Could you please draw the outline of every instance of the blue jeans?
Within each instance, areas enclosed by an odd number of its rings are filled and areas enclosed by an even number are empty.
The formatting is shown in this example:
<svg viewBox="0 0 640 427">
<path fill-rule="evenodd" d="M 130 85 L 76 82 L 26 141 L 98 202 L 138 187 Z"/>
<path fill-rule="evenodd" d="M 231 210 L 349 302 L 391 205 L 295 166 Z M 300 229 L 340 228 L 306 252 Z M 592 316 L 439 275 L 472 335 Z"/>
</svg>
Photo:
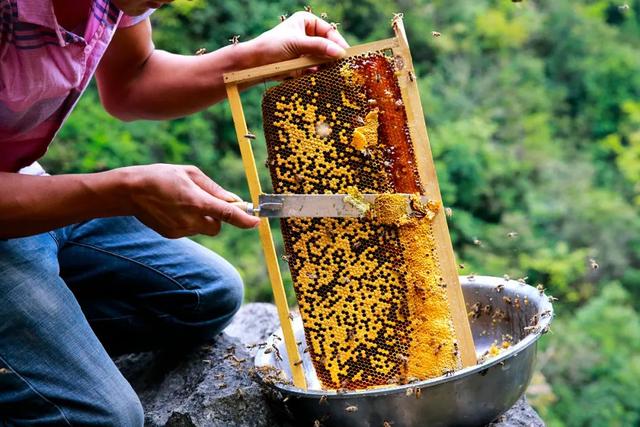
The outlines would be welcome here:
<svg viewBox="0 0 640 427">
<path fill-rule="evenodd" d="M 220 256 L 187 239 L 170 240 L 162 237 L 129 216 L 88 221 L 34 236 L 0 241 L 0 425 L 25 425 L 142 426 L 143 414 L 139 399 L 109 357 L 122 353 L 162 348 L 181 349 L 218 334 L 229 322 L 241 304 L 243 291 L 241 280 L 236 270 Z"/>
</svg>

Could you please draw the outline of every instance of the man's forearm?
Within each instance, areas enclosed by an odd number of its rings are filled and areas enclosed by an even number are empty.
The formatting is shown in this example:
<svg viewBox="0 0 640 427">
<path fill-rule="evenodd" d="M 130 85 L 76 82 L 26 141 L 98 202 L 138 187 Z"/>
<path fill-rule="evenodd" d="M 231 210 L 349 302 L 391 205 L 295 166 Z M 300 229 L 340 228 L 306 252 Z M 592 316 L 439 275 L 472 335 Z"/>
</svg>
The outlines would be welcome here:
<svg viewBox="0 0 640 427">
<path fill-rule="evenodd" d="M 93 218 L 127 214 L 127 206 L 123 197 L 126 193 L 126 180 L 121 170 L 101 173 L 78 175 L 40 176 L 31 176 L 14 173 L 0 172 L 0 238 L 4 239 L 31 235 L 52 230 L 62 226 Z"/>
</svg>

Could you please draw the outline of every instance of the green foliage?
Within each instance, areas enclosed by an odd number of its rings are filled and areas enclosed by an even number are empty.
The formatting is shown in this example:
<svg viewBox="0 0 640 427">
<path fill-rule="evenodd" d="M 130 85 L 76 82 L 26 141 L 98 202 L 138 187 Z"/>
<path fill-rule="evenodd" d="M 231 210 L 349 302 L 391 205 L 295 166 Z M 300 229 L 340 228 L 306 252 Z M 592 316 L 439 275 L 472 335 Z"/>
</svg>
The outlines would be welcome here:
<svg viewBox="0 0 640 427">
<path fill-rule="evenodd" d="M 389 37 L 392 12 L 403 12 L 430 133 L 431 144 L 445 205 L 453 207 L 450 229 L 456 252 L 467 273 L 528 277 L 529 283 L 541 283 L 560 299 L 553 333 L 547 338 L 541 382 L 549 385 L 549 397 L 535 400 L 550 426 L 638 425 L 640 414 L 636 396 L 640 395 L 639 325 L 640 293 L 640 15 L 640 0 L 630 1 L 628 11 L 612 0 L 547 1 L 465 0 L 342 1 L 324 0 L 311 3 L 316 13 L 326 12 L 352 44 Z M 88 172 L 156 161 L 196 164 L 219 183 L 247 199 L 248 195 L 228 105 L 224 102 L 189 117 L 168 122 L 121 123 L 104 113 L 94 87 L 90 87 L 49 151 L 44 162 L 51 173 Z M 280 15 L 302 10 L 303 2 L 292 0 L 265 2 L 253 0 L 224 1 L 178 0 L 153 14 L 156 47 L 189 55 L 202 47 L 213 51 L 238 33 L 244 41 L 278 24 Z M 216 238 L 198 237 L 198 241 L 232 261 L 245 278 L 247 301 L 272 299 L 257 233 L 226 227 Z M 261 129 L 260 101 L 264 85 L 243 93 L 246 118 L 257 138 L 254 147 L 265 191 L 270 187 L 265 168 L 260 167 L 266 158 Z M 282 266 L 292 304 L 291 281 L 283 261 Z M 599 269 L 591 269 L 589 259 L 596 259 Z M 432 38 L 431 31 L 441 31 L 442 37 Z M 274 236 L 280 240 L 276 222 Z M 282 241 L 275 242 L 282 254 Z"/>
</svg>

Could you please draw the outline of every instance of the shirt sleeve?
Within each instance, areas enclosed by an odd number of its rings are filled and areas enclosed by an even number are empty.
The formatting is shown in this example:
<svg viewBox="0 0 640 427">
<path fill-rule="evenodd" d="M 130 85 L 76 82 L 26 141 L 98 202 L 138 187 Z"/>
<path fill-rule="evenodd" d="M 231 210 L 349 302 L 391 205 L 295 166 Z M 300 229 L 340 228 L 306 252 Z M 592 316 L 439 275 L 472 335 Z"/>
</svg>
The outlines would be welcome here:
<svg viewBox="0 0 640 427">
<path fill-rule="evenodd" d="M 118 28 L 124 28 L 133 26 L 143 21 L 151 15 L 157 9 L 150 9 L 141 15 L 132 17 L 127 15 L 123 14 L 118 24 Z"/>
</svg>

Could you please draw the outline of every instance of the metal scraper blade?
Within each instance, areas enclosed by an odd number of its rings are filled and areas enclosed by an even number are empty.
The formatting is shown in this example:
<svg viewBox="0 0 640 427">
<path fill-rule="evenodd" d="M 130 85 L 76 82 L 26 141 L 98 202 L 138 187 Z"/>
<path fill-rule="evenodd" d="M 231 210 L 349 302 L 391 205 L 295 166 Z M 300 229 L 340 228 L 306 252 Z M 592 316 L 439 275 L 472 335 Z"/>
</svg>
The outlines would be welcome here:
<svg viewBox="0 0 640 427">
<path fill-rule="evenodd" d="M 257 209 L 248 203 L 245 211 L 258 216 L 275 218 L 288 217 L 361 217 L 365 215 L 367 210 L 367 204 L 373 204 L 379 194 L 363 194 L 356 199 L 348 194 L 261 194 L 259 198 L 259 205 Z M 396 194 L 406 198 L 406 208 L 408 214 L 412 212 L 410 201 L 411 194 Z M 426 204 L 429 200 L 428 196 L 420 196 L 421 202 Z"/>
</svg>

